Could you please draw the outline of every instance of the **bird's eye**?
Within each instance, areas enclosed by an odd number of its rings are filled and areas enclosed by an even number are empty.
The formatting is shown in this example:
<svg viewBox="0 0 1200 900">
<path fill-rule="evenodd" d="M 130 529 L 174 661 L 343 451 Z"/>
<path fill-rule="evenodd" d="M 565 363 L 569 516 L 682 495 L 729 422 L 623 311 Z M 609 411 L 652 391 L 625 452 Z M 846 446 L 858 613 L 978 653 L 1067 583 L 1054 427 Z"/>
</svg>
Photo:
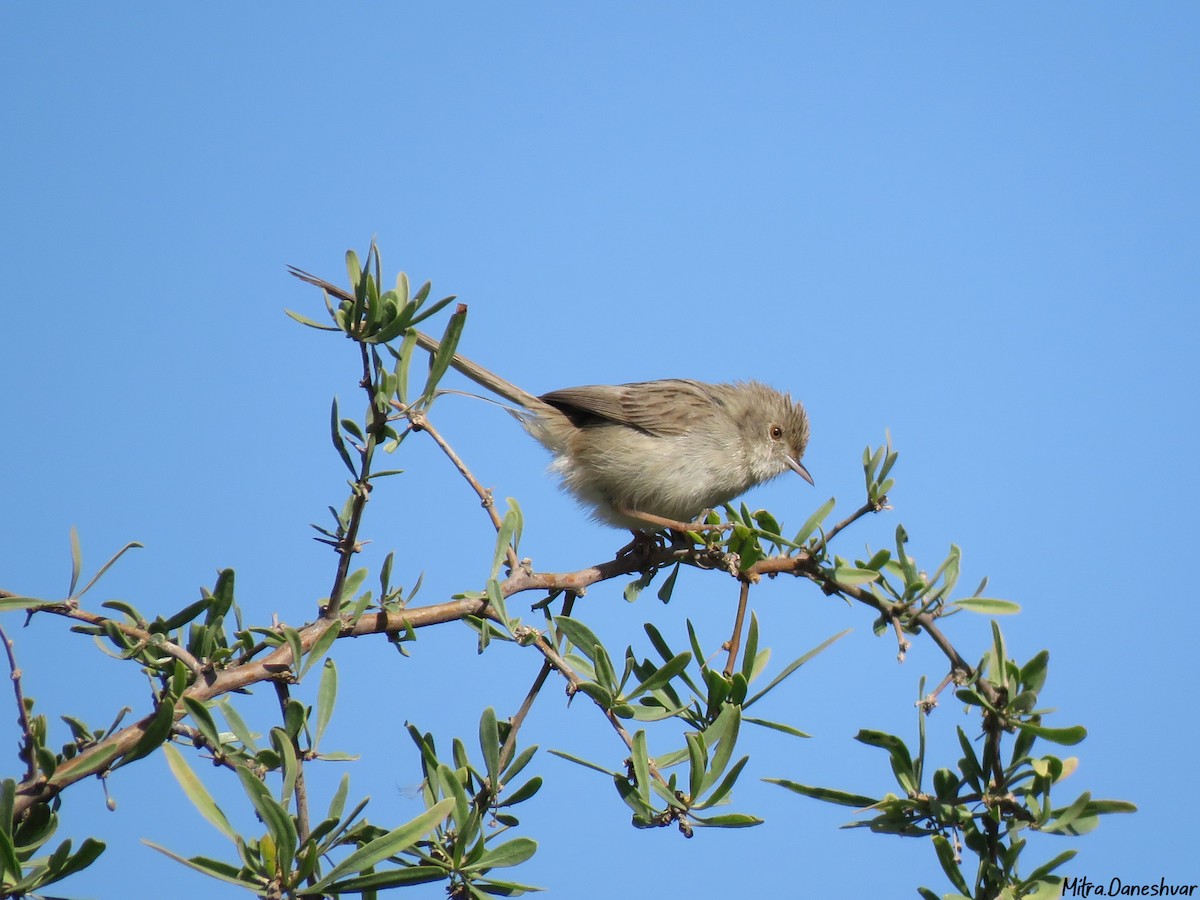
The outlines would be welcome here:
<svg viewBox="0 0 1200 900">
<path fill-rule="evenodd" d="M 774 440 L 779 441 L 783 436 L 783 429 L 777 425 L 770 425 L 770 437 Z"/>
</svg>

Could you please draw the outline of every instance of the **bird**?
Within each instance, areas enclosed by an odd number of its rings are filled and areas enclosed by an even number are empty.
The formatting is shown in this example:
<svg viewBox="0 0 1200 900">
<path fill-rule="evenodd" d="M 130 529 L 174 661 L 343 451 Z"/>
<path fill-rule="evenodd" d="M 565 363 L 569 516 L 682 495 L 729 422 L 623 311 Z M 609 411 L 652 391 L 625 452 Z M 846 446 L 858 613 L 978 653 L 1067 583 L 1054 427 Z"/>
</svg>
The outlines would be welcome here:
<svg viewBox="0 0 1200 900">
<path fill-rule="evenodd" d="M 682 532 L 696 529 L 701 514 L 732 500 L 754 487 L 792 470 L 811 484 L 815 483 L 802 461 L 811 432 L 805 407 L 778 390 L 755 381 L 712 383 L 676 378 L 608 385 L 571 386 L 535 396 L 457 353 L 450 364 L 473 381 L 515 405 L 516 409 L 505 407 L 554 458 L 550 468 L 565 488 L 602 523 L 643 533 L 669 529 Z M 348 291 L 292 266 L 290 273 L 341 300 L 355 300 Z M 441 342 L 413 328 L 418 346 L 435 353 Z"/>
</svg>

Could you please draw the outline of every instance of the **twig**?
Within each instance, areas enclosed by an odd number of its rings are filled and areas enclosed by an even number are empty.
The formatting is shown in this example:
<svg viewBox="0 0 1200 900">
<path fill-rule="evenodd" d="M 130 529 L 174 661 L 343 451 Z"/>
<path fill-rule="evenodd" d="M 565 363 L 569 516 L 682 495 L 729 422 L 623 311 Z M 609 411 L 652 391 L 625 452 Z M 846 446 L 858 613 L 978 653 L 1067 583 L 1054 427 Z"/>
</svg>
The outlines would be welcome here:
<svg viewBox="0 0 1200 900">
<path fill-rule="evenodd" d="M 736 658 L 740 648 L 745 613 L 747 606 L 750 587 L 750 582 L 749 578 L 742 578 L 740 588 L 739 599 L 733 632 L 728 645 L 728 659 L 723 673 L 728 678 L 732 676 L 736 665 Z"/>
<path fill-rule="evenodd" d="M 478 496 L 496 531 L 500 532 L 502 521 L 496 510 L 492 492 L 481 485 L 454 450 L 431 424 L 425 414 L 419 411 L 406 410 L 399 404 L 393 402 L 393 406 L 405 414 L 416 431 L 423 431 L 429 434 Z M 510 568 L 514 573 L 519 568 L 519 561 L 515 551 L 510 544 L 506 549 L 506 554 Z"/>
<path fill-rule="evenodd" d="M 548 660 L 544 660 L 541 668 L 516 714 L 511 718 L 509 733 L 501 750 L 499 758 L 499 769 L 503 770 L 510 762 L 515 749 L 518 732 L 533 704 L 544 685 L 552 668 Z M 568 592 L 563 603 L 562 615 L 567 616 L 571 615 L 576 595 Z M 501 786 L 492 786 L 497 790 Z"/>
<path fill-rule="evenodd" d="M 310 833 L 310 826 L 304 770 L 304 760 L 297 736 L 289 738 L 295 751 L 297 769 L 294 787 L 294 794 L 297 824 L 297 836 L 301 846 L 306 842 Z M 287 708 L 290 697 L 290 692 L 287 682 L 276 678 L 273 682 L 281 713 L 281 719 L 286 720 Z"/>
<path fill-rule="evenodd" d="M 825 534 L 812 549 L 811 555 L 819 556 L 838 533 L 868 513 L 877 512 L 884 507 L 868 501 L 844 520 L 838 523 Z"/>
<path fill-rule="evenodd" d="M 0 638 L 3 642 L 10 664 L 10 670 L 18 713 L 17 722 L 21 729 L 22 735 L 20 756 L 24 756 L 26 763 L 25 781 L 32 781 L 36 775 L 36 767 L 34 753 L 35 743 L 32 732 L 32 726 L 24 699 L 21 681 L 22 673 L 16 662 L 13 643 L 1 626 L 0 628 Z"/>
<path fill-rule="evenodd" d="M 947 674 L 933 691 L 916 701 L 916 705 L 920 707 L 923 712 L 928 713 L 937 706 L 937 701 L 940 694 L 947 686 L 955 681 L 956 672 L 953 670 Z"/>
<path fill-rule="evenodd" d="M 197 658 L 186 649 L 167 639 L 164 633 L 152 633 L 136 626 L 81 609 L 71 603 L 63 602 L 48 605 L 31 610 L 51 613 L 84 622 L 90 625 L 102 628 L 109 623 L 123 634 L 149 647 L 160 649 L 167 655 L 179 660 L 198 678 L 204 674 L 205 667 Z"/>
<path fill-rule="evenodd" d="M 236 771 L 238 765 L 231 758 L 222 752 L 220 747 L 214 746 L 198 729 L 181 722 L 177 722 L 172 725 L 171 733 L 187 739 L 195 747 L 202 747 L 211 753 L 213 765 L 227 768 L 231 771 Z"/>
<path fill-rule="evenodd" d="M 363 377 L 360 384 L 367 393 L 371 419 L 368 426 L 365 446 L 359 449 L 360 465 L 358 476 L 353 485 L 353 500 L 346 532 L 336 546 L 339 559 L 328 606 L 323 610 L 323 618 L 336 619 L 340 614 L 344 585 L 349 574 L 352 556 L 358 551 L 358 535 L 371 489 L 370 471 L 378 433 L 386 426 L 387 416 L 375 403 L 374 383 L 372 377 L 370 355 L 366 343 L 359 343 L 363 366 Z"/>
<path fill-rule="evenodd" d="M 903 663 L 906 657 L 907 652 L 911 647 L 911 642 L 905 637 L 902 624 L 899 616 L 892 615 L 891 620 L 897 643 L 898 648 L 897 661 Z"/>
<path fill-rule="evenodd" d="M 500 753 L 499 760 L 499 770 L 503 770 L 509 763 L 515 750 L 517 734 L 533 704 L 552 670 L 552 666 L 548 661 L 544 660 L 541 668 L 516 714 L 510 719 L 510 729 Z M 493 789 L 497 791 L 502 787 L 494 784 Z"/>
</svg>

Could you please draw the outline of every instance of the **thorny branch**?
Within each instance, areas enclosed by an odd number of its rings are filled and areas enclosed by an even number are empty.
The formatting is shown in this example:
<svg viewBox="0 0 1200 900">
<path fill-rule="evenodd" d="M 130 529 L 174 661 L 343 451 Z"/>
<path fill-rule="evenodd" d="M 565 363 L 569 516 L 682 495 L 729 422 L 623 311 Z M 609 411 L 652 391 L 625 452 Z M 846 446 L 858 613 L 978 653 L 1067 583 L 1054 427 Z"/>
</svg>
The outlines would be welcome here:
<svg viewBox="0 0 1200 900">
<path fill-rule="evenodd" d="M 564 591 L 580 596 L 592 584 L 679 562 L 702 568 L 718 567 L 721 551 L 713 548 L 657 547 L 568 573 L 538 573 L 517 568 L 500 585 L 505 598 L 528 591 Z M 375 634 L 395 634 L 470 617 L 498 618 L 485 599 L 471 598 L 394 611 L 370 611 L 352 622 L 341 616 L 338 638 L 352 638 Z M 31 806 L 49 801 L 66 787 L 89 774 L 88 765 L 97 754 L 115 751 L 114 763 L 133 749 L 154 718 L 152 714 L 108 736 L 59 766 L 50 778 L 27 778 L 18 788 L 14 812 L 22 816 Z M 263 682 L 288 678 L 295 661 L 286 642 L 260 659 L 247 659 L 224 669 L 203 673 L 185 691 L 185 695 L 201 702 Z M 895 621 L 901 612 L 858 586 L 837 583 L 806 551 L 792 555 L 764 558 L 747 569 L 745 577 L 786 574 L 809 578 L 826 590 L 844 595 Z M 914 613 L 907 625 L 923 629 L 948 659 L 956 681 L 970 681 L 976 672 L 938 627 L 931 612 Z M 570 688 L 578 686 L 578 678 L 549 641 L 542 637 L 535 644 L 547 663 L 565 678 Z M 58 602 L 35 608 L 40 611 L 97 624 L 114 621 Z M 331 622 L 320 618 L 298 629 L 302 651 L 307 652 Z M 113 622 L 125 633 L 140 640 L 151 640 L 151 634 L 123 623 Z M 979 681 L 976 686 L 991 703 L 1000 699 L 990 682 Z M 627 746 L 633 745 L 620 720 L 608 713 L 612 725 Z M 187 667 L 197 675 L 204 669 L 193 657 Z M 184 649 L 175 647 L 177 658 L 191 657 Z M 182 704 L 176 705 L 176 719 L 184 715 Z M 0 590 L 0 598 L 15 596 Z"/>
<path fill-rule="evenodd" d="M 16 661 L 13 643 L 4 630 L 0 627 L 0 637 L 8 657 L 17 709 L 17 721 L 22 733 L 20 757 L 26 761 L 26 781 L 32 780 L 37 772 L 34 754 L 35 743 L 28 711 L 24 698 L 21 681 L 22 673 Z"/>
<path fill-rule="evenodd" d="M 344 586 L 349 573 L 353 554 L 359 551 L 358 535 L 371 489 L 370 468 L 378 435 L 386 423 L 387 416 L 376 404 L 372 376 L 370 351 L 364 342 L 360 346 L 363 374 L 360 384 L 367 393 L 370 418 L 364 446 L 358 448 L 360 459 L 360 470 L 354 483 L 351 514 L 345 533 L 335 547 L 339 558 L 334 583 L 331 589 L 329 603 L 323 612 L 325 619 L 333 619 L 339 616 Z"/>
</svg>

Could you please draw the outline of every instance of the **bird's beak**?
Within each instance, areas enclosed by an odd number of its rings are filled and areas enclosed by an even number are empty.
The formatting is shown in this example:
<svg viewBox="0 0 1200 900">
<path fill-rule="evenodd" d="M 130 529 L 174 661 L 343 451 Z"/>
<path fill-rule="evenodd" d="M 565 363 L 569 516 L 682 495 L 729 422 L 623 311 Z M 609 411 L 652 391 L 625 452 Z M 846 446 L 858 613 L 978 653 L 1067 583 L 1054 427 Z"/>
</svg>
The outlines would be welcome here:
<svg viewBox="0 0 1200 900">
<path fill-rule="evenodd" d="M 791 468 L 811 485 L 815 486 L 814 480 L 804 465 L 797 460 L 788 456 L 787 460 Z"/>
</svg>

